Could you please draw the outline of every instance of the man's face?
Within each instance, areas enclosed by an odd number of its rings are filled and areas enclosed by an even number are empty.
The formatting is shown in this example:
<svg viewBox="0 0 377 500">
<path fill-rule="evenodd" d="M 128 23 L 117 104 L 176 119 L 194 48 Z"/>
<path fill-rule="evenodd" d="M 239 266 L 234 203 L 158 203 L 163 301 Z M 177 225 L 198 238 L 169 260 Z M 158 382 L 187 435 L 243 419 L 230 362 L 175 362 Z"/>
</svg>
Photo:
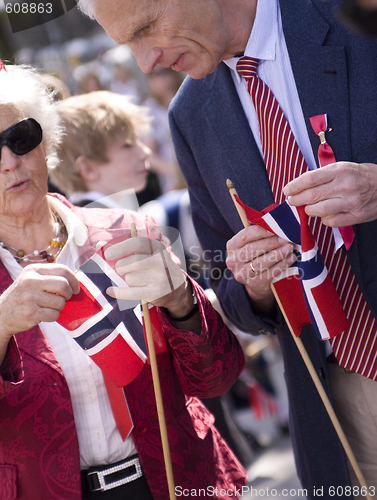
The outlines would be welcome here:
<svg viewBox="0 0 377 500">
<path fill-rule="evenodd" d="M 110 37 L 119 43 L 128 43 L 141 69 L 146 73 L 150 72 L 157 64 L 167 67 L 171 67 L 177 71 L 184 71 L 194 78 L 201 78 L 214 71 L 221 60 L 233 56 L 225 25 L 223 14 L 219 0 L 97 0 L 96 5 L 96 19 L 106 31 Z"/>
</svg>

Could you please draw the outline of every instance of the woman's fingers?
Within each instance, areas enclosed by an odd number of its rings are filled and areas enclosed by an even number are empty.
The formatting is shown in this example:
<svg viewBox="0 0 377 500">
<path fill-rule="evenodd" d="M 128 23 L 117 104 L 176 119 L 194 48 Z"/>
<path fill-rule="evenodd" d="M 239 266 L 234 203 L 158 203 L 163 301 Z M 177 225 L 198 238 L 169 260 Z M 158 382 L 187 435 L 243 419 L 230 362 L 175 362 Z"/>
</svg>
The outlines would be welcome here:
<svg viewBox="0 0 377 500">
<path fill-rule="evenodd" d="M 73 293 L 78 293 L 80 289 L 79 282 L 76 276 L 65 266 L 55 264 L 43 265 L 33 264 L 24 268 L 20 275 L 14 282 L 0 297 L 0 304 L 1 334 L 10 336 L 21 331 L 27 330 L 43 321 L 55 321 L 59 316 L 59 312 L 64 308 L 65 302 L 71 298 Z"/>
</svg>

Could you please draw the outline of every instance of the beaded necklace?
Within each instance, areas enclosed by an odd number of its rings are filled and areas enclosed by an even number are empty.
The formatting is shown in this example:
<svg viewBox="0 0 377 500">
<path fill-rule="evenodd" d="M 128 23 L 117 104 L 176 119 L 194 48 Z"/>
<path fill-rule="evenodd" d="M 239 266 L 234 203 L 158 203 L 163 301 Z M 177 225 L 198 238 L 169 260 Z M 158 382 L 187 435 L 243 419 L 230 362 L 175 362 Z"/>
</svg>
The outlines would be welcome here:
<svg viewBox="0 0 377 500">
<path fill-rule="evenodd" d="M 37 250 L 29 254 L 25 254 L 24 250 L 15 248 L 0 241 L 0 246 L 11 253 L 18 263 L 22 262 L 25 263 L 54 262 L 65 246 L 67 233 L 65 225 L 59 215 L 55 211 L 51 211 L 55 221 L 54 225 L 55 227 L 55 237 L 50 241 L 50 245 L 41 251 Z"/>
</svg>

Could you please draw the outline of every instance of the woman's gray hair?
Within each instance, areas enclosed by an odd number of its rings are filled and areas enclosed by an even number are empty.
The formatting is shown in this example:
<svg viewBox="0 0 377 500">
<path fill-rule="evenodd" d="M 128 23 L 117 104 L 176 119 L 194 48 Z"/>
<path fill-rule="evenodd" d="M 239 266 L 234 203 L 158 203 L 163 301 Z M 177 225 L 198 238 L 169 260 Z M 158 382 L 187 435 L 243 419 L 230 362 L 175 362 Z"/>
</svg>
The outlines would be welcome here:
<svg viewBox="0 0 377 500">
<path fill-rule="evenodd" d="M 63 131 L 59 124 L 59 118 L 54 101 L 53 94 L 48 89 L 46 85 L 35 69 L 24 65 L 6 65 L 6 69 L 0 69 L 0 106 L 10 106 L 20 110 L 25 117 L 34 118 L 41 126 L 43 133 L 43 143 L 46 149 L 46 153 L 47 163 L 49 168 L 54 168 L 59 161 L 56 154 L 57 145 L 59 144 Z"/>
<path fill-rule="evenodd" d="M 95 0 L 78 0 L 77 5 L 80 11 L 81 11 L 91 19 L 95 19 L 95 10 L 94 6 Z"/>
</svg>

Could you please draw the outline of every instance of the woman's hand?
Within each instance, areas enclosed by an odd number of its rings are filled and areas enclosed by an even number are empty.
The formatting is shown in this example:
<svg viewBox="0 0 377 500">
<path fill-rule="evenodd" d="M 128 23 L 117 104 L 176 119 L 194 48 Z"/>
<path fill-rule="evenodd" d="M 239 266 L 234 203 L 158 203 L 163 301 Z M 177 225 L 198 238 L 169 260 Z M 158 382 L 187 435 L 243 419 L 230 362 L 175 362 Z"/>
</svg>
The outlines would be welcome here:
<svg viewBox="0 0 377 500">
<path fill-rule="evenodd" d="M 181 300 L 190 296 L 190 292 L 186 291 L 184 274 L 177 264 L 173 262 L 167 250 L 161 242 L 145 237 L 134 237 L 113 245 L 105 251 L 105 259 L 110 260 L 117 260 L 116 267 L 117 273 L 124 277 L 125 282 L 129 285 L 129 288 L 119 288 L 111 287 L 106 290 L 109 295 L 123 300 L 144 300 L 160 307 L 165 307 L 171 312 L 187 308 Z M 184 316 L 189 311 L 184 311 L 179 315 Z"/>
<path fill-rule="evenodd" d="M 11 336 L 19 332 L 25 331 L 42 322 L 53 322 L 57 320 L 66 300 L 70 299 L 73 294 L 79 293 L 80 289 L 79 282 L 73 273 L 65 266 L 57 264 L 30 264 L 24 268 L 20 275 L 14 282 L 0 297 L 0 348 L 9 342 Z M 2 360 L 0 351 L 0 364 Z"/>
</svg>

